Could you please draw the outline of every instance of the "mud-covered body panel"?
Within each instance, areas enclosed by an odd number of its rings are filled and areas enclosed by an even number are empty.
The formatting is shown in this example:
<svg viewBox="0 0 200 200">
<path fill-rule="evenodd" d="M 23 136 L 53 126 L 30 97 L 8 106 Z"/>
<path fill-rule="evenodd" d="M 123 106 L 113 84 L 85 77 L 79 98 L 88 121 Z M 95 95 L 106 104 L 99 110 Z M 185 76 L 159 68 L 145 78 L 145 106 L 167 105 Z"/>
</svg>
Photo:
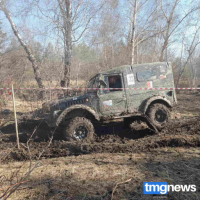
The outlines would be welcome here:
<svg viewBox="0 0 200 200">
<path fill-rule="evenodd" d="M 123 66 L 108 70 L 98 74 L 90 80 L 89 87 L 99 87 L 99 91 L 89 92 L 84 95 L 80 96 L 76 96 L 72 98 L 67 98 L 50 104 L 50 114 L 48 118 L 49 124 L 57 125 L 74 109 L 77 113 L 77 109 L 84 110 L 88 112 L 93 116 L 95 120 L 103 120 L 109 118 L 116 118 L 128 116 L 132 116 L 145 113 L 149 105 L 155 102 L 162 103 L 171 108 L 176 102 L 176 92 L 175 94 L 173 75 L 172 68 L 170 63 L 162 62 L 164 63 L 153 63 L 137 65 L 132 66 L 128 65 Z M 109 83 L 111 77 L 115 77 L 119 82 L 118 86 L 120 86 L 120 88 L 116 90 L 103 90 L 103 88 L 112 88 L 110 82 Z M 163 88 L 163 90 L 153 90 L 150 88 Z M 99 84 L 101 80 L 105 84 L 103 85 Z M 165 88 L 172 88 L 166 91 Z M 139 88 L 136 90 L 133 88 Z M 129 88 L 131 89 L 124 89 Z"/>
<path fill-rule="evenodd" d="M 50 127 L 51 126 L 55 126 L 59 124 L 65 116 L 68 113 L 74 109 L 85 109 L 92 113 L 98 121 L 100 119 L 98 114 L 99 112 L 99 100 L 96 94 L 94 93 L 88 93 L 88 94 L 80 96 L 76 96 L 69 98 L 65 98 L 61 100 L 55 101 L 48 104 L 43 105 L 43 109 L 44 108 L 46 107 L 49 112 L 46 115 L 46 120 Z"/>
</svg>

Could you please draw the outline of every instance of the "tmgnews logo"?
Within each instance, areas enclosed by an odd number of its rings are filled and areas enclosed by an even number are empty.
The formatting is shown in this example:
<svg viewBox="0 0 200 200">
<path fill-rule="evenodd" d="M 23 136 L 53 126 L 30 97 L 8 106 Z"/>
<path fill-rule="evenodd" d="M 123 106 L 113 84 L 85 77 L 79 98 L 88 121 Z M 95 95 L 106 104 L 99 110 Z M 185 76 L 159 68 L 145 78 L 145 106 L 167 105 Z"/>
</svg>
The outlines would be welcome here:
<svg viewBox="0 0 200 200">
<path fill-rule="evenodd" d="M 171 191 L 174 192 L 196 192 L 196 185 L 168 185 L 168 183 L 166 182 L 144 182 L 143 185 L 143 194 L 159 194 L 163 195 L 164 194 L 169 194 L 167 193 Z"/>
</svg>

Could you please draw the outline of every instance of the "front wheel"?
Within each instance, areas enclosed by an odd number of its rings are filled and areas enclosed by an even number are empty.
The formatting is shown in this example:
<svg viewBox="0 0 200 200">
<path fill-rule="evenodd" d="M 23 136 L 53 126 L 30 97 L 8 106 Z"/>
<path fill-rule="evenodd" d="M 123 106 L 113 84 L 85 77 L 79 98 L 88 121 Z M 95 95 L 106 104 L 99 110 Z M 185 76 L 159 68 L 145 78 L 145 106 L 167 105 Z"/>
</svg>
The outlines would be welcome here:
<svg viewBox="0 0 200 200">
<path fill-rule="evenodd" d="M 64 129 L 64 137 L 66 140 L 75 141 L 88 141 L 93 139 L 94 132 L 94 128 L 93 125 L 90 120 L 87 119 L 83 117 L 76 117 L 72 119 L 71 119 Z"/>
<path fill-rule="evenodd" d="M 168 108 L 164 105 L 159 103 L 156 103 L 152 105 L 151 104 L 147 111 L 147 115 L 150 119 L 153 124 L 160 130 L 165 127 L 170 118 L 170 112 Z"/>
</svg>

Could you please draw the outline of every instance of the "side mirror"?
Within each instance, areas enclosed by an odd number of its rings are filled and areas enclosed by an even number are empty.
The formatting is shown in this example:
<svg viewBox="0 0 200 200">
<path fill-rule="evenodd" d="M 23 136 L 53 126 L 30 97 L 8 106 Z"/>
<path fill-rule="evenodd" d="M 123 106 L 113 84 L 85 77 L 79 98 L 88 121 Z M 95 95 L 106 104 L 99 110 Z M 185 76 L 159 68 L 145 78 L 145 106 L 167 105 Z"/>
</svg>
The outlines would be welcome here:
<svg viewBox="0 0 200 200">
<path fill-rule="evenodd" d="M 107 85 L 105 81 L 101 80 L 99 80 L 99 82 L 102 86 L 106 87 Z"/>
</svg>

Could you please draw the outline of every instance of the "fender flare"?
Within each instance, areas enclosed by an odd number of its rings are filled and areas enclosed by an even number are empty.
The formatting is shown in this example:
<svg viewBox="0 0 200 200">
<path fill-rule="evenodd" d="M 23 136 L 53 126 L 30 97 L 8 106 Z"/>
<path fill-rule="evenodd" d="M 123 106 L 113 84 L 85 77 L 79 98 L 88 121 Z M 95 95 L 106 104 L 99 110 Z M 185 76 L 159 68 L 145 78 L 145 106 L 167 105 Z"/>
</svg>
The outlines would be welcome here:
<svg viewBox="0 0 200 200">
<path fill-rule="evenodd" d="M 70 107 L 65 109 L 59 116 L 56 122 L 57 127 L 63 119 L 64 119 L 67 114 L 73 110 L 80 109 L 88 111 L 98 122 L 100 119 L 99 115 L 97 114 L 95 110 L 94 110 L 90 107 L 86 105 L 72 105 L 74 106 L 70 106 Z"/>
<path fill-rule="evenodd" d="M 168 100 L 165 98 L 161 96 L 155 96 L 153 97 L 152 97 L 143 102 L 140 108 L 140 110 L 142 113 L 146 113 L 147 110 L 150 104 L 152 104 L 153 102 L 157 103 L 156 102 L 165 104 L 167 106 L 170 108 L 172 108 L 172 103 Z"/>
</svg>

